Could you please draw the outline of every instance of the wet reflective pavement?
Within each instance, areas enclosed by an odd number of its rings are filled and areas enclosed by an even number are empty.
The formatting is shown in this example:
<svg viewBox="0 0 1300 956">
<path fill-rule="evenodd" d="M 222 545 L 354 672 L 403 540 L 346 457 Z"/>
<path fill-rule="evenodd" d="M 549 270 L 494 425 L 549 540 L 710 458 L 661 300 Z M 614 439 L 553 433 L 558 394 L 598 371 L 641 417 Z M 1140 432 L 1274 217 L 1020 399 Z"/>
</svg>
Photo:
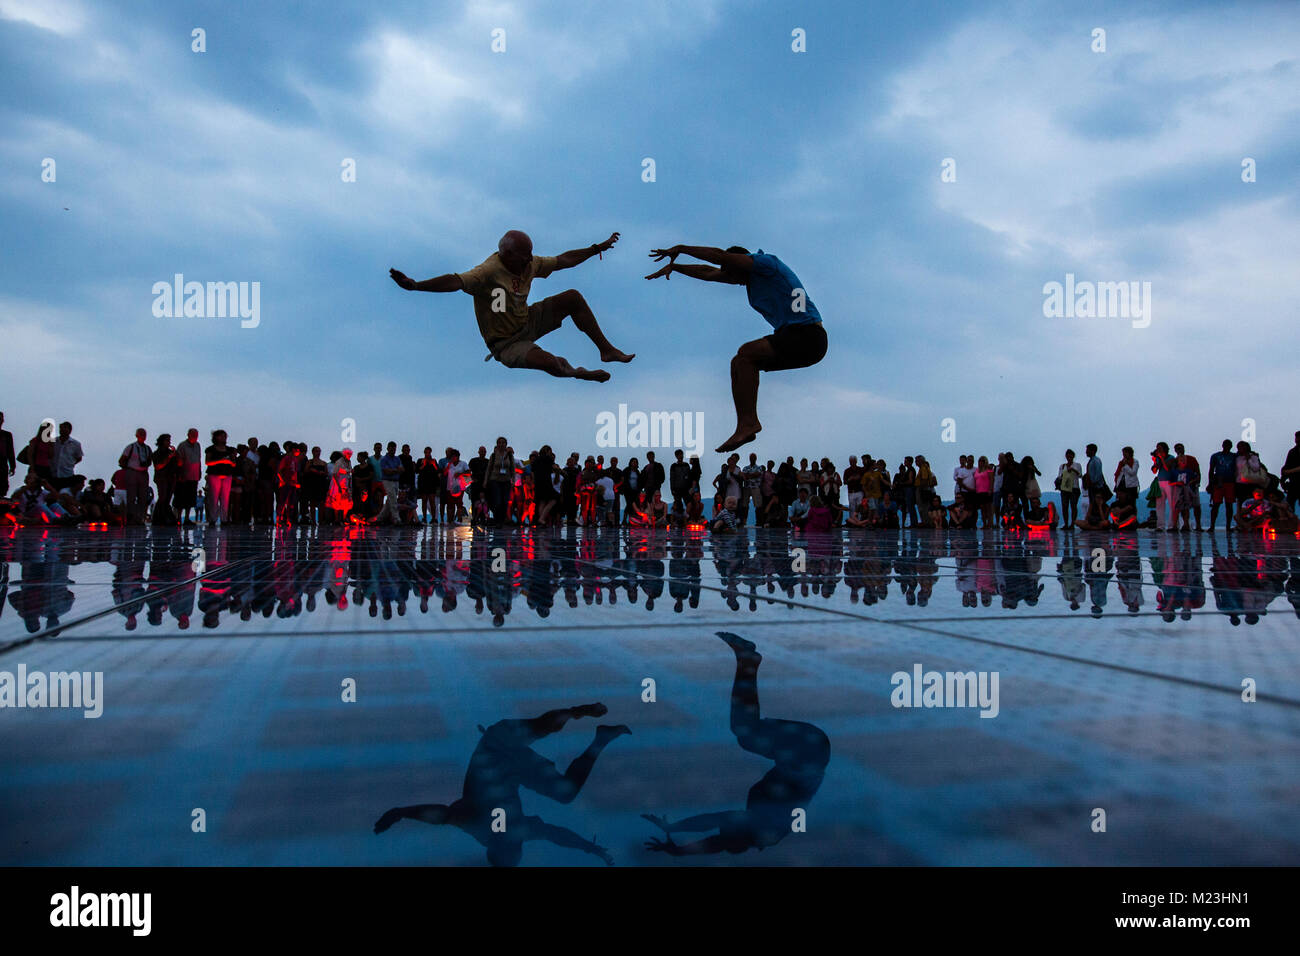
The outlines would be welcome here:
<svg viewBox="0 0 1300 956">
<path fill-rule="evenodd" d="M 845 533 L 817 539 L 757 531 L 727 539 L 698 533 L 301 529 L 188 532 L 9 530 L 0 544 L 0 864 L 379 864 L 520 865 L 805 864 L 1297 864 L 1300 850 L 1300 541 L 1240 535 L 1082 534 L 1004 537 L 991 532 Z M 101 717 L 86 719 L 83 708 L 17 707 L 21 673 L 102 672 Z"/>
</svg>

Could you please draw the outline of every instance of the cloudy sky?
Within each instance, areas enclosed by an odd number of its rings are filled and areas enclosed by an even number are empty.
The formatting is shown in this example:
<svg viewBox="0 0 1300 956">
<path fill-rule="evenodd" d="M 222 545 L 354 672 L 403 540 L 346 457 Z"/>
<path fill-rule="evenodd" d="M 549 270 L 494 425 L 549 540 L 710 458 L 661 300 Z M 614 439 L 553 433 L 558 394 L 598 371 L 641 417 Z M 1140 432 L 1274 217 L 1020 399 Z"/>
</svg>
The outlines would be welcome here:
<svg viewBox="0 0 1300 956">
<path fill-rule="evenodd" d="M 737 288 L 678 279 L 646 283 L 648 248 L 671 243 L 742 245 L 777 253 L 795 270 L 825 318 L 831 352 L 816 369 L 764 375 L 759 410 L 766 429 L 752 449 L 765 457 L 925 453 L 946 471 L 958 452 L 1033 454 L 1042 466 L 1094 439 L 1110 464 L 1121 445 L 1183 440 L 1204 459 L 1251 418 L 1265 459 L 1275 466 L 1300 422 L 1296 335 L 1300 280 L 1300 7 L 1294 4 L 1152 3 L 1053 4 L 652 2 L 289 4 L 0 0 L 0 51 L 7 94 L 0 103 L 0 409 L 20 441 L 45 417 L 73 420 L 94 474 L 105 474 L 137 425 L 180 436 L 188 425 L 341 448 L 341 421 L 356 420 L 356 445 L 387 439 L 470 449 L 502 432 L 522 453 L 540 444 L 594 453 L 597 413 L 618 409 L 702 412 L 710 448 L 733 430 L 727 364 L 737 345 L 768 330 Z M 507 228 L 524 228 L 547 255 L 623 233 L 611 254 L 534 285 L 534 297 L 579 287 L 615 343 L 639 356 L 603 386 L 486 364 L 468 296 L 403 293 L 386 276 L 393 265 L 420 279 L 477 265 Z M 260 282 L 260 320 L 155 317 L 153 285 L 178 273 L 191 281 Z M 1073 273 L 1079 281 L 1151 283 L 1150 326 L 1117 317 L 1046 318 L 1043 286 Z M 543 343 L 578 364 L 596 361 L 591 344 L 568 326 Z M 192 52 L 194 29 L 205 30 L 206 52 Z M 942 442 L 943 420 L 953 419 L 956 444 Z M 1244 159 L 1254 159 L 1255 182 L 1243 182 Z M 356 182 L 343 182 L 344 161 L 355 161 Z"/>
</svg>

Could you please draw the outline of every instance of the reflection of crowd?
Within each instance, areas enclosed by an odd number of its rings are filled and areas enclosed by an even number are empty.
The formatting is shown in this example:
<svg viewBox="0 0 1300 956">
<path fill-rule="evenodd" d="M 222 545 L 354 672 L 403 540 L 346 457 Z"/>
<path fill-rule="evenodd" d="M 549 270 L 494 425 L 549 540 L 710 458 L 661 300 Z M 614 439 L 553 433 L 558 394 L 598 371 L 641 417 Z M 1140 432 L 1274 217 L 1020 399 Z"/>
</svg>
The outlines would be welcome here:
<svg viewBox="0 0 1300 956">
<path fill-rule="evenodd" d="M 74 603 L 73 569 L 80 564 L 112 564 L 112 601 L 127 630 L 160 625 L 169 617 L 184 631 L 196 615 L 203 628 L 217 628 L 223 618 L 291 618 L 326 607 L 385 619 L 468 607 L 500 627 L 519 601 L 543 619 L 557 606 L 630 605 L 681 611 L 720 599 L 733 612 L 770 603 L 828 601 L 845 592 L 851 604 L 878 605 L 896 592 L 907 606 L 927 606 L 944 578 L 954 583 L 963 607 L 1041 608 L 1055 592 L 1071 611 L 1108 612 L 1111 584 L 1128 614 L 1153 609 L 1167 621 L 1188 618 L 1207 604 L 1207 578 L 1217 611 L 1252 625 L 1280 595 L 1300 614 L 1300 552 L 1270 538 L 1247 553 L 1210 539 L 1181 544 L 1161 537 L 1147 557 L 1148 585 L 1136 540 L 1127 535 L 1085 535 L 1062 542 L 1052 537 L 918 535 L 903 541 L 796 535 L 766 534 L 710 537 L 703 533 L 664 535 L 637 531 L 542 534 L 506 529 L 480 529 L 465 536 L 413 533 L 388 536 L 353 528 L 275 533 L 250 553 L 245 539 L 220 531 L 200 535 L 204 574 L 196 576 L 195 542 L 182 531 L 114 531 L 0 539 L 0 594 L 32 633 L 64 622 Z M 21 566 L 21 584 L 9 584 L 9 564 Z"/>
</svg>

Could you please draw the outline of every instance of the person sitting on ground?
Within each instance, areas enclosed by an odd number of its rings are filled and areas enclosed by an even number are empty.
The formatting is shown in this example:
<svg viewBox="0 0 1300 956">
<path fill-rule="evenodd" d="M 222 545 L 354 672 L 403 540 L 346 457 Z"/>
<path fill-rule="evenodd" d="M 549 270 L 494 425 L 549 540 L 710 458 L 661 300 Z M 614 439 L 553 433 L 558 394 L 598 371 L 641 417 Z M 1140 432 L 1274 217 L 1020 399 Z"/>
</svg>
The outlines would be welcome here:
<svg viewBox="0 0 1300 956">
<path fill-rule="evenodd" d="M 801 530 L 807 533 L 828 533 L 832 527 L 832 512 L 821 495 L 814 495 L 809 500 L 809 509 Z"/>
<path fill-rule="evenodd" d="M 867 499 L 859 496 L 857 500 L 854 512 L 846 516 L 845 520 L 849 526 L 857 528 L 867 528 L 874 527 L 875 513 L 869 506 Z"/>
<path fill-rule="evenodd" d="M 1023 530 L 1027 527 L 1023 511 L 1023 507 L 1019 496 L 1012 491 L 1004 495 L 1001 513 L 1001 521 L 1004 529 L 1010 531 L 1018 531 Z"/>
<path fill-rule="evenodd" d="M 739 522 L 735 510 L 739 501 L 733 496 L 729 496 L 724 499 L 723 508 L 715 516 L 711 524 L 711 530 L 716 533 L 733 533 L 739 530 Z"/>
<path fill-rule="evenodd" d="M 947 508 L 948 528 L 971 529 L 975 528 L 976 513 L 966 502 L 965 495 L 957 498 L 952 505 Z"/>
<path fill-rule="evenodd" d="M 1251 498 L 1241 503 L 1238 509 L 1237 522 L 1239 529 L 1247 531 L 1255 530 L 1263 526 L 1271 518 L 1273 507 L 1272 503 L 1266 496 L 1263 489 L 1256 487 L 1253 492 Z"/>
<path fill-rule="evenodd" d="M 651 527 L 658 528 L 665 528 L 668 524 L 668 514 L 667 505 L 664 501 L 660 491 L 656 489 L 649 505 L 648 515 Z"/>
<path fill-rule="evenodd" d="M 879 528 L 888 530 L 899 530 L 899 513 L 898 508 L 889 489 L 885 488 L 882 492 L 877 508 L 876 514 Z"/>
<path fill-rule="evenodd" d="M 696 486 L 691 493 L 691 497 L 686 506 L 686 520 L 688 525 L 699 526 L 703 524 L 704 520 L 704 507 L 699 489 Z"/>
<path fill-rule="evenodd" d="M 105 483 L 103 479 L 98 478 L 90 480 L 88 488 L 80 495 L 80 505 L 87 521 L 92 522 L 106 522 L 111 520 L 111 499 L 105 492 Z"/>
<path fill-rule="evenodd" d="M 788 511 L 789 521 L 792 527 L 802 531 L 810 508 L 810 496 L 808 488 L 801 485 L 798 491 L 798 497 L 791 504 Z"/>
<path fill-rule="evenodd" d="M 788 527 L 787 509 L 779 495 L 774 493 L 765 500 L 762 511 L 763 518 L 762 526 L 769 528 L 784 528 Z"/>
</svg>

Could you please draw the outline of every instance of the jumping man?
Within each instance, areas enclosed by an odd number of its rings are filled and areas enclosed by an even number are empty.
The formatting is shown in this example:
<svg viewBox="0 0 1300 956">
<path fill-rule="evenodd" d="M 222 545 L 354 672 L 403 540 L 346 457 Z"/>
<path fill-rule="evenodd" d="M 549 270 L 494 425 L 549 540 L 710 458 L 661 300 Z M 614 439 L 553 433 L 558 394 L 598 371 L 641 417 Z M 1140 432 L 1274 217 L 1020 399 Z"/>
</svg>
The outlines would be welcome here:
<svg viewBox="0 0 1300 956">
<path fill-rule="evenodd" d="M 795 275 L 780 259 L 761 250 L 752 255 L 740 245 L 725 249 L 678 245 L 650 251 L 656 262 L 668 257 L 670 263 L 645 278 L 669 277 L 675 272 L 701 280 L 746 286 L 749 303 L 774 329 L 773 334 L 742 344 L 731 362 L 732 388 L 738 423 L 734 434 L 715 449 L 722 454 L 754 440 L 761 427 L 756 411 L 759 372 L 811 367 L 821 361 L 828 348 L 820 314 Z M 715 265 L 674 265 L 677 256 L 684 254 Z"/>
<path fill-rule="evenodd" d="M 601 362 L 629 362 L 636 356 L 619 351 L 606 339 L 584 297 L 573 288 L 529 305 L 527 301 L 532 280 L 577 265 L 610 249 L 620 236 L 617 232 L 601 243 L 555 256 L 534 256 L 531 238 L 519 230 L 510 230 L 500 240 L 497 252 L 469 272 L 448 274 L 417 282 L 395 269 L 390 269 L 390 277 L 402 288 L 411 291 L 444 292 L 463 291 L 473 296 L 477 324 L 493 358 L 509 368 L 536 368 L 558 377 L 569 377 L 602 382 L 611 378 L 607 371 L 573 367 L 565 358 L 550 353 L 535 344 L 536 340 L 559 327 L 566 316 L 599 347 Z"/>
</svg>

